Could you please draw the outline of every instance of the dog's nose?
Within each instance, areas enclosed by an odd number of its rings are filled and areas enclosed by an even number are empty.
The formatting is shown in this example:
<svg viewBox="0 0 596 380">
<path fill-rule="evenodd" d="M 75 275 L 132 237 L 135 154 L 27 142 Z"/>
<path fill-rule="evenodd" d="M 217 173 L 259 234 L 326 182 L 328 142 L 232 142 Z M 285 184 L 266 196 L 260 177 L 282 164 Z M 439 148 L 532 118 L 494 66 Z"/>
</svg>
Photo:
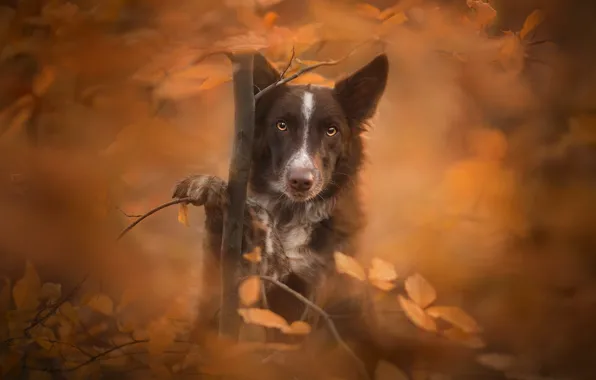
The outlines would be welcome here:
<svg viewBox="0 0 596 380">
<path fill-rule="evenodd" d="M 295 168 L 290 171 L 289 176 L 289 183 L 292 189 L 299 191 L 307 191 L 311 189 L 313 185 L 314 181 L 314 175 L 312 169 L 301 167 L 303 168 Z"/>
</svg>

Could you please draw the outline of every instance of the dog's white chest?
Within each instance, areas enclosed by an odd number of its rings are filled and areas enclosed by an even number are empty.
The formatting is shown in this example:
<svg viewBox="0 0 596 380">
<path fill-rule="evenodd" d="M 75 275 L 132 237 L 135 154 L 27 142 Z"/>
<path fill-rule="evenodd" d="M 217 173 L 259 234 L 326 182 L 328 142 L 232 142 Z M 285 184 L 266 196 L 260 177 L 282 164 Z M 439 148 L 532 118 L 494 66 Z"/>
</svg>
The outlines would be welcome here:
<svg viewBox="0 0 596 380">
<path fill-rule="evenodd" d="M 312 255 L 308 247 L 312 230 L 311 225 L 297 225 L 280 231 L 280 239 L 285 253 L 289 260 L 293 272 L 300 273 L 311 266 Z"/>
</svg>

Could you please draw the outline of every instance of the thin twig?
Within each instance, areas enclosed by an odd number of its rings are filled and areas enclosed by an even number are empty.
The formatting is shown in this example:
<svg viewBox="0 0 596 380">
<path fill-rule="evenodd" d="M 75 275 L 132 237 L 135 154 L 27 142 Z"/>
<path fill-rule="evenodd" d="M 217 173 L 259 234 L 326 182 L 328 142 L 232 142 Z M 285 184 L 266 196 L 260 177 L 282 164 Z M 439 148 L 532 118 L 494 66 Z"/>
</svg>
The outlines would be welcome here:
<svg viewBox="0 0 596 380">
<path fill-rule="evenodd" d="M 332 319 L 327 312 L 305 297 L 288 286 L 271 277 L 265 276 L 260 276 L 261 279 L 272 283 L 293 296 L 312 309 L 325 319 L 329 330 L 334 338 L 344 351 L 352 357 L 357 365 L 359 370 L 364 378 L 368 380 L 370 378 L 366 369 L 363 363 L 360 359 L 351 349 L 343 339 L 339 333 Z"/>
<path fill-rule="evenodd" d="M 117 239 L 119 240 L 126 234 L 142 221 L 153 214 L 161 210 L 176 204 L 185 203 L 191 200 L 188 196 L 184 198 L 176 199 L 163 204 L 155 208 L 140 216 L 137 220 L 132 223 L 121 232 Z"/>
<path fill-rule="evenodd" d="M 125 212 L 125 211 L 118 207 L 116 207 L 117 210 L 121 212 L 124 216 L 131 218 L 138 218 L 142 216 L 141 214 L 129 214 Z"/>
<path fill-rule="evenodd" d="M 255 102 L 257 101 L 268 92 L 279 86 L 283 85 L 303 75 L 320 67 L 327 66 L 333 66 L 338 64 L 344 61 L 352 56 L 358 50 L 363 46 L 369 43 L 371 41 L 367 41 L 361 44 L 360 44 L 353 49 L 345 56 L 339 59 L 319 62 L 310 66 L 305 67 L 292 75 L 286 78 L 281 79 L 274 83 L 268 86 L 255 95 Z"/>
<path fill-rule="evenodd" d="M 294 61 L 295 57 L 295 49 L 296 48 L 292 47 L 292 53 L 289 61 L 287 66 L 282 72 L 279 79 L 282 80 L 285 76 L 291 67 Z"/>
</svg>

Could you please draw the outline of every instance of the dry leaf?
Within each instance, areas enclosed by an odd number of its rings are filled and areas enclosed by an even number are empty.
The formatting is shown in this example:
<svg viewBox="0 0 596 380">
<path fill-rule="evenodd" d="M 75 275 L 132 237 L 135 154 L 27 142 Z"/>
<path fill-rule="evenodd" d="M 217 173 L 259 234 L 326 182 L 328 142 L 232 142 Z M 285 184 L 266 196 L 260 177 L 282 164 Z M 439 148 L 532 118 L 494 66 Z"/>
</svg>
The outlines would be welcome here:
<svg viewBox="0 0 596 380">
<path fill-rule="evenodd" d="M 431 307 L 426 310 L 428 315 L 434 318 L 440 318 L 452 324 L 456 327 L 462 330 L 467 333 L 474 334 L 472 333 L 477 333 L 481 330 L 479 326 L 474 319 L 461 309 L 457 307 L 443 306 L 434 306 L 436 307 Z"/>
<path fill-rule="evenodd" d="M 239 288 L 239 298 L 243 305 L 249 306 L 255 303 L 260 299 L 261 287 L 261 279 L 257 276 L 251 276 L 244 280 L 241 284 Z"/>
<path fill-rule="evenodd" d="M 480 0 L 467 0 L 467 6 L 476 10 L 476 16 L 475 21 L 478 26 L 483 27 L 488 25 L 493 22 L 497 15 L 496 10 L 487 2 Z"/>
<path fill-rule="evenodd" d="M 24 277 L 16 282 L 12 290 L 13 297 L 17 310 L 35 310 L 39 304 L 38 300 L 41 290 L 41 281 L 33 265 L 30 260 L 27 260 Z"/>
<path fill-rule="evenodd" d="M 398 295 L 398 300 L 400 305 L 404 311 L 407 317 L 417 326 L 425 330 L 432 332 L 437 332 L 437 327 L 435 321 L 427 315 L 425 311 L 418 305 L 410 300 L 406 298 L 401 295 Z"/>
<path fill-rule="evenodd" d="M 395 283 L 392 282 L 379 280 L 372 279 L 368 281 L 375 287 L 380 290 L 384 291 L 388 291 L 392 290 L 396 287 Z"/>
<path fill-rule="evenodd" d="M 107 295 L 101 294 L 97 294 L 91 298 L 87 304 L 87 306 L 101 313 L 109 316 L 113 314 L 113 302 Z"/>
<path fill-rule="evenodd" d="M 40 299 L 43 300 L 54 301 L 58 300 L 61 296 L 61 284 L 49 283 L 44 283 L 41 289 L 40 294 Z"/>
<path fill-rule="evenodd" d="M 371 267 L 369 270 L 368 278 L 371 279 L 383 281 L 393 281 L 397 279 L 397 274 L 393 265 L 393 264 L 378 258 L 373 258 L 371 261 Z"/>
<path fill-rule="evenodd" d="M 355 259 L 340 252 L 335 252 L 334 255 L 336 267 L 337 272 L 349 275 L 361 281 L 366 281 L 366 275 L 364 270 L 362 267 Z"/>
<path fill-rule="evenodd" d="M 405 284 L 405 288 L 410 298 L 415 302 L 422 308 L 425 308 L 431 304 L 436 298 L 436 292 L 430 283 L 419 274 L 417 273 L 406 279 Z"/>
<path fill-rule="evenodd" d="M 474 349 L 479 349 L 485 346 L 483 341 L 476 335 L 468 334 L 463 331 L 459 329 L 454 327 L 443 332 L 443 335 L 449 339 L 460 343 Z"/>
<path fill-rule="evenodd" d="M 245 323 L 254 324 L 270 328 L 275 328 L 279 329 L 283 331 L 289 328 L 287 321 L 282 317 L 275 313 L 271 311 L 266 309 L 252 308 L 241 308 L 243 309 L 238 309 L 238 313 L 243 319 Z"/>
<path fill-rule="evenodd" d="M 32 91 L 36 96 L 43 96 L 51 86 L 55 79 L 55 70 L 50 67 L 44 67 L 40 73 L 36 76 L 33 82 Z"/>
<path fill-rule="evenodd" d="M 178 218 L 178 222 L 187 227 L 189 227 L 188 214 L 188 204 L 182 203 L 180 205 L 179 203 Z"/>
<path fill-rule="evenodd" d="M 526 19 L 521 30 L 520 29 L 519 35 L 521 39 L 525 39 L 525 37 L 541 23 L 543 22 L 544 18 L 544 13 L 540 10 L 534 10 Z"/>
<path fill-rule="evenodd" d="M 262 259 L 261 252 L 261 248 L 257 246 L 253 251 L 242 255 L 247 260 L 253 263 L 259 263 Z"/>
<path fill-rule="evenodd" d="M 511 370 L 515 364 L 515 358 L 510 355 L 493 353 L 491 354 L 482 354 L 477 356 L 477 362 L 485 366 L 496 370 L 505 372 Z"/>
<path fill-rule="evenodd" d="M 311 331 L 312 330 L 311 326 L 307 323 L 303 321 L 294 321 L 288 328 L 283 330 L 284 334 L 295 335 L 308 335 Z"/>
<path fill-rule="evenodd" d="M 263 18 L 263 26 L 267 29 L 271 29 L 274 25 L 279 16 L 277 13 L 273 12 L 267 12 Z"/>
<path fill-rule="evenodd" d="M 58 312 L 69 320 L 74 323 L 78 323 L 79 317 L 76 310 L 70 302 L 64 302 L 60 307 Z"/>
</svg>

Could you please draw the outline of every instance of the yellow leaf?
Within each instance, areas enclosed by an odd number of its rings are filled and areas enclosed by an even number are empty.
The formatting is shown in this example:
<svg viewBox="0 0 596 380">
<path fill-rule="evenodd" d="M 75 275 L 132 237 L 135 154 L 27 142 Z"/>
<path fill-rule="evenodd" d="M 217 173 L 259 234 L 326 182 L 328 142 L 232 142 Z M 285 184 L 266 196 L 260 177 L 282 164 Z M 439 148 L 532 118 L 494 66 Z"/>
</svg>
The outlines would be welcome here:
<svg viewBox="0 0 596 380">
<path fill-rule="evenodd" d="M 287 321 L 282 317 L 275 313 L 271 311 L 266 309 L 250 308 L 243 308 L 238 310 L 239 315 L 243 318 L 244 322 L 250 324 L 254 324 L 270 328 L 275 328 L 279 329 L 283 331 L 289 328 Z"/>
<path fill-rule="evenodd" d="M 334 255 L 336 267 L 337 272 L 346 274 L 355 278 L 361 281 L 366 281 L 366 276 L 365 271 L 355 259 L 340 252 L 335 252 Z"/>
<path fill-rule="evenodd" d="M 243 305 L 249 306 L 255 303 L 260 299 L 261 287 L 261 279 L 257 276 L 251 276 L 244 280 L 241 284 L 239 288 L 239 298 Z"/>
<path fill-rule="evenodd" d="M 312 330 L 311 326 L 307 323 L 303 321 L 296 321 L 291 324 L 290 324 L 288 328 L 287 328 L 282 331 L 286 334 L 293 335 L 308 335 L 311 331 Z"/>
<path fill-rule="evenodd" d="M 113 302 L 107 295 L 103 294 L 97 294 L 91 298 L 87 304 L 89 307 L 101 313 L 109 316 L 113 314 Z"/>
<path fill-rule="evenodd" d="M 279 16 L 277 13 L 273 12 L 267 12 L 263 18 L 263 25 L 268 29 L 272 28 Z"/>
<path fill-rule="evenodd" d="M 467 333 L 471 333 L 471 334 L 480 332 L 480 327 L 474 319 L 461 309 L 457 307 L 443 306 L 437 306 L 433 307 L 429 307 L 426 311 L 428 315 L 434 318 L 440 318 L 452 324 L 456 327 L 462 330 Z"/>
<path fill-rule="evenodd" d="M 32 263 L 27 259 L 25 273 L 23 278 L 15 283 L 12 293 L 17 310 L 35 310 L 39 304 L 38 300 L 41 289 L 41 281 Z"/>
<path fill-rule="evenodd" d="M 76 310 L 70 302 L 64 302 L 59 308 L 59 310 L 60 314 L 67 318 L 69 320 L 74 323 L 76 323 L 80 320 L 78 314 Z"/>
<path fill-rule="evenodd" d="M 381 16 L 381 11 L 376 7 L 367 3 L 360 3 L 356 4 L 357 13 L 358 13 L 366 17 L 373 19 L 377 19 Z"/>
<path fill-rule="evenodd" d="M 395 288 L 396 287 L 395 283 L 387 281 L 373 279 L 369 279 L 369 282 L 375 287 L 383 291 L 389 291 Z"/>
<path fill-rule="evenodd" d="M 401 307 L 404 311 L 407 317 L 417 326 L 425 330 L 432 332 L 436 332 L 437 328 L 436 324 L 432 318 L 430 318 L 422 308 L 414 302 L 406 298 L 399 294 L 398 300 Z"/>
<path fill-rule="evenodd" d="M 178 218 L 178 222 L 187 227 L 189 227 L 188 214 L 188 204 L 182 203 L 180 204 L 179 205 Z"/>
<path fill-rule="evenodd" d="M 48 351 L 53 348 L 56 340 L 56 336 L 52 330 L 44 326 L 39 325 L 31 331 L 32 337 L 39 346 Z"/>
<path fill-rule="evenodd" d="M 544 13 L 540 10 L 534 10 L 526 19 L 521 30 L 520 29 L 519 35 L 521 39 L 525 39 L 525 37 L 541 23 L 543 22 L 544 18 Z"/>
<path fill-rule="evenodd" d="M 481 364 L 485 366 L 496 370 L 505 372 L 510 370 L 514 367 L 515 363 L 515 358 L 510 355 L 493 353 L 491 354 L 482 354 L 477 356 L 477 361 Z"/>
<path fill-rule="evenodd" d="M 368 278 L 371 279 L 383 281 L 393 281 L 397 279 L 397 274 L 393 265 L 390 263 L 378 258 L 373 258 L 371 261 L 371 268 L 369 269 L 369 273 Z"/>
<path fill-rule="evenodd" d="M 262 259 L 261 252 L 261 248 L 257 246 L 253 251 L 245 254 L 243 256 L 245 259 L 253 263 L 259 263 Z"/>
<path fill-rule="evenodd" d="M 55 70 L 50 67 L 44 67 L 40 73 L 34 78 L 32 89 L 33 94 L 37 96 L 41 96 L 45 94 L 55 79 Z"/>
<path fill-rule="evenodd" d="M 61 297 L 61 284 L 49 283 L 44 283 L 42 286 L 40 294 L 40 299 L 43 300 L 47 300 L 53 302 L 57 300 Z"/>
<path fill-rule="evenodd" d="M 434 288 L 421 275 L 417 273 L 407 278 L 405 282 L 405 288 L 410 298 L 415 302 L 422 308 L 429 306 L 436 298 L 436 292 Z"/>
<path fill-rule="evenodd" d="M 443 332 L 444 336 L 451 340 L 462 344 L 474 349 L 479 349 L 485 346 L 483 341 L 476 335 L 468 334 L 463 331 L 459 329 L 454 327 Z"/>
<path fill-rule="evenodd" d="M 490 24 L 495 19 L 497 14 L 495 9 L 488 3 L 481 0 L 467 0 L 467 5 L 471 8 L 476 9 L 476 16 L 475 20 L 476 24 L 480 26 L 480 27 L 484 27 Z"/>
</svg>

